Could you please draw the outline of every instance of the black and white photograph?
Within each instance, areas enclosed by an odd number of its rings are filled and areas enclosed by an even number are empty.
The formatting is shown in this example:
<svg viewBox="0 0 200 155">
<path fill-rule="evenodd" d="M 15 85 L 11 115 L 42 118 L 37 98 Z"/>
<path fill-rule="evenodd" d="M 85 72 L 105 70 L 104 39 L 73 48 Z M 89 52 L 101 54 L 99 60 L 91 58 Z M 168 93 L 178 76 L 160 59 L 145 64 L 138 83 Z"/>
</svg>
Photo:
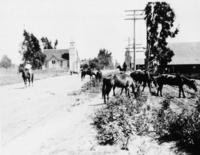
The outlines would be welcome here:
<svg viewBox="0 0 200 155">
<path fill-rule="evenodd" d="M 200 16 L 200 0 L 66 0 L 0 0 L 0 142 L 0 155 L 200 155 L 200 150 Z"/>
</svg>

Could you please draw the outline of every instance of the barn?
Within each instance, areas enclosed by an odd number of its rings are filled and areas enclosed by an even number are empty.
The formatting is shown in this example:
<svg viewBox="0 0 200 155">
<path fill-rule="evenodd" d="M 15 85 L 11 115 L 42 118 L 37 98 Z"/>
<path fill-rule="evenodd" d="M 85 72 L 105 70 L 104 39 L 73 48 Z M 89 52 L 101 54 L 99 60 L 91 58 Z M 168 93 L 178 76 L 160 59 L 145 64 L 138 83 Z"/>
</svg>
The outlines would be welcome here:
<svg viewBox="0 0 200 155">
<path fill-rule="evenodd" d="M 169 46 L 174 52 L 175 55 L 173 56 L 172 60 L 168 66 L 168 72 L 173 74 L 174 73 L 178 73 L 183 74 L 187 76 L 192 78 L 196 78 L 200 79 L 200 42 L 184 42 L 186 43 L 180 42 L 182 43 L 170 43 Z M 137 64 L 137 57 L 136 60 L 136 68 L 144 68 L 144 58 L 142 62 L 141 59 L 138 59 L 139 64 L 138 62 Z"/>
<path fill-rule="evenodd" d="M 44 49 L 43 53 L 46 55 L 45 63 L 44 64 L 43 69 L 50 69 L 65 70 L 69 71 L 78 72 L 80 71 L 80 60 L 78 54 L 78 52 L 74 46 L 74 42 L 70 42 L 70 47 L 67 49 Z"/>
<path fill-rule="evenodd" d="M 192 42 L 188 43 L 176 43 L 170 44 L 171 49 L 173 49 L 175 54 L 173 58 L 172 57 L 172 61 L 168 66 L 168 71 L 171 73 L 180 73 L 192 78 L 200 78 L 200 42 Z"/>
</svg>

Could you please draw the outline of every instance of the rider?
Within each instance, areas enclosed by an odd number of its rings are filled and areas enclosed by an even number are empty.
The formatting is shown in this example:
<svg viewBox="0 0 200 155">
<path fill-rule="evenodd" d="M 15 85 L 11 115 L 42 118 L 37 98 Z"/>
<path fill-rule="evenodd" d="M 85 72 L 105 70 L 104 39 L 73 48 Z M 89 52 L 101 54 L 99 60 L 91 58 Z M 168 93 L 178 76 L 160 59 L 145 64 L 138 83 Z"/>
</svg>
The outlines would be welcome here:
<svg viewBox="0 0 200 155">
<path fill-rule="evenodd" d="M 26 61 L 25 64 L 25 69 L 27 69 L 28 70 L 31 75 L 32 73 L 32 66 L 30 62 L 31 61 Z"/>
</svg>

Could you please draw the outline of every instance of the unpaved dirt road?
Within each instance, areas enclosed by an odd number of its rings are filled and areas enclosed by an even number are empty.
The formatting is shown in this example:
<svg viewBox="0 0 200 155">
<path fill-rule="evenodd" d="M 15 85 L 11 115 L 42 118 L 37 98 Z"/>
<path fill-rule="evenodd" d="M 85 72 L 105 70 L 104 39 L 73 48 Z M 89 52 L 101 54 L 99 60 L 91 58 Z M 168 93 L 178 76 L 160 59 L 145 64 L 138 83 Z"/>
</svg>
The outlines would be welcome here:
<svg viewBox="0 0 200 155">
<path fill-rule="evenodd" d="M 173 151 L 170 149 L 173 145 L 172 143 L 160 145 L 150 137 L 133 136 L 129 145 L 129 151 L 120 150 L 120 146 L 115 145 L 111 146 L 102 146 L 98 145 L 95 136 L 98 134 L 91 124 L 95 112 L 104 105 L 100 94 L 87 92 L 83 93 L 80 93 L 81 86 L 86 82 L 89 81 L 89 78 L 82 81 L 79 76 L 75 75 L 71 76 L 66 74 L 65 76 L 55 77 L 37 81 L 36 80 L 33 87 L 24 88 L 23 83 L 0 87 L 0 120 L 1 130 L 0 134 L 2 146 L 2 151 L 0 154 L 5 155 L 102 155 L 106 154 L 121 155 L 127 155 L 131 154 L 140 155 L 156 155 L 160 154 L 167 155 L 174 155 Z M 161 99 L 153 97 L 148 101 L 153 102 Z"/>
<path fill-rule="evenodd" d="M 93 107 L 90 98 L 85 95 L 82 96 L 70 95 L 70 93 L 80 89 L 84 82 L 88 81 L 87 77 L 83 82 L 78 75 L 68 75 L 41 80 L 35 82 L 33 87 L 24 88 L 23 83 L 6 86 L 0 88 L 1 129 L 2 155 L 21 155 L 60 154 L 76 154 L 83 150 L 87 152 L 92 148 L 94 141 L 95 134 L 90 125 L 90 121 L 89 117 Z M 82 102 L 87 100 L 87 103 Z"/>
</svg>

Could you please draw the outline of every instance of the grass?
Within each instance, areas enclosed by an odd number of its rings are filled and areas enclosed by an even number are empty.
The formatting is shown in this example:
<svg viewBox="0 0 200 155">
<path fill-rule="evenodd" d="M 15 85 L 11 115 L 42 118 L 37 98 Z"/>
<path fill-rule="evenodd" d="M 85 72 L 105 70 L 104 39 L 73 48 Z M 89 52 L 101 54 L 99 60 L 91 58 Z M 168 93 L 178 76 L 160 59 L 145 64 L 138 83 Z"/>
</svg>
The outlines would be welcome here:
<svg viewBox="0 0 200 155">
<path fill-rule="evenodd" d="M 21 75 L 22 74 L 17 73 L 17 68 L 12 68 L 6 69 L 0 68 L 0 86 L 8 85 L 23 82 Z M 34 80 L 38 80 L 47 78 L 52 77 L 63 75 L 67 74 L 67 71 L 61 70 L 56 70 L 50 69 L 52 70 L 34 70 Z"/>
</svg>

